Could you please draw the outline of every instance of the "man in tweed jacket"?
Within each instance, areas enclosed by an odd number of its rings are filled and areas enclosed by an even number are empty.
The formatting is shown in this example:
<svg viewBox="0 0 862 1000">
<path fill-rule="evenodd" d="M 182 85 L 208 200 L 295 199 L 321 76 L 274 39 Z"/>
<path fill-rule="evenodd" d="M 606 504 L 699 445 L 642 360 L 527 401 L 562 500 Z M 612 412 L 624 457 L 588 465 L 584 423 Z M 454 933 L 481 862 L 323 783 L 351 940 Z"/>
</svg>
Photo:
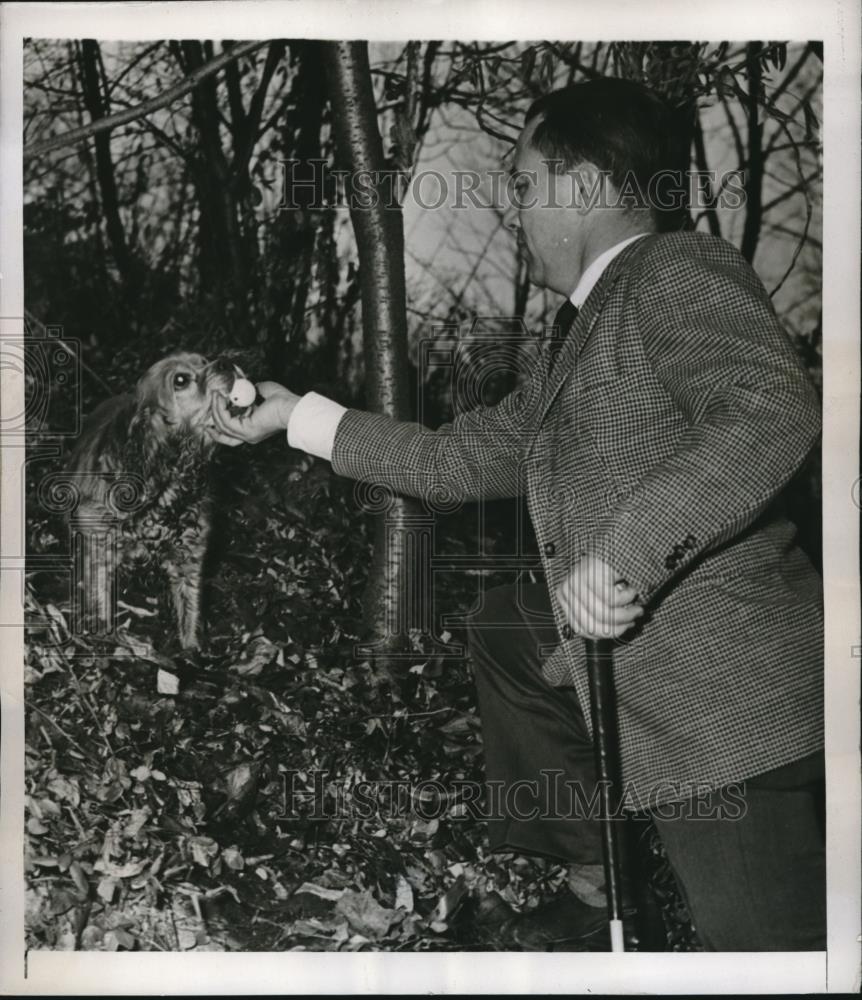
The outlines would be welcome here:
<svg viewBox="0 0 862 1000">
<path fill-rule="evenodd" d="M 696 232 L 657 232 L 660 212 L 614 199 L 631 173 L 643 186 L 669 163 L 674 118 L 656 98 L 637 85 L 607 79 L 554 92 L 531 107 L 515 153 L 515 204 L 507 214 L 536 283 L 570 297 L 558 320 L 568 331 L 559 349 L 545 348 L 519 388 L 497 405 L 461 414 L 437 431 L 342 407 L 311 393 L 300 400 L 272 382 L 260 387 L 267 401 L 246 421 L 216 413 L 221 441 L 255 441 L 287 427 L 290 444 L 330 458 L 336 472 L 421 497 L 442 486 L 469 501 L 526 494 L 548 585 L 501 589 L 488 595 L 482 617 L 497 628 L 474 628 L 472 642 L 489 777 L 509 784 L 559 774 L 564 788 L 594 789 L 584 637 L 612 635 L 625 805 L 652 814 L 705 948 L 724 950 L 825 948 L 825 876 L 816 794 L 822 767 L 822 585 L 776 501 L 819 437 L 819 402 L 754 271 L 730 244 Z M 516 934 L 523 947 L 546 947 L 587 935 L 604 922 L 599 842 L 594 821 L 552 803 L 546 786 L 531 799 L 540 815 L 515 811 L 490 823 L 491 846 L 543 854 L 571 861 L 570 894 L 521 922 Z M 611 195 L 592 206 L 559 195 L 564 190 Z"/>
</svg>

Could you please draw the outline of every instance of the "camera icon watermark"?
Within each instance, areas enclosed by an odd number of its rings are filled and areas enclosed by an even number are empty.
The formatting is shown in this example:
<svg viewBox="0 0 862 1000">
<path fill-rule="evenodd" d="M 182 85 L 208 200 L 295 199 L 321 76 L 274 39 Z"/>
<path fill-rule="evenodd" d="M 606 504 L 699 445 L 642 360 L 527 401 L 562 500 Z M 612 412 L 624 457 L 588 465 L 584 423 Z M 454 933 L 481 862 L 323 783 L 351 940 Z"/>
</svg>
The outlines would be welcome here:
<svg viewBox="0 0 862 1000">
<path fill-rule="evenodd" d="M 25 638 L 38 634 L 41 646 L 61 645 L 66 657 L 93 655 L 89 646 L 79 647 L 74 640 L 82 638 L 117 641 L 119 634 L 118 575 L 121 569 L 121 556 L 128 545 L 122 527 L 124 521 L 143 506 L 147 498 L 146 485 L 142 477 L 134 473 L 99 473 L 100 495 L 97 504 L 92 500 L 92 477 L 88 474 L 62 470 L 46 473 L 34 483 L 34 508 L 65 521 L 68 544 L 65 549 L 47 554 L 4 555 L 0 563 L 0 570 L 10 579 L 19 577 L 20 620 L 0 622 L 3 627 L 24 627 Z M 35 573 L 45 573 L 64 583 L 66 597 L 59 606 L 68 605 L 68 615 L 45 615 L 38 604 L 28 599 L 26 579 Z M 55 627 L 62 616 L 63 628 Z"/>
<path fill-rule="evenodd" d="M 62 440 L 76 437 L 80 432 L 82 420 L 80 343 L 76 340 L 64 336 L 62 327 L 42 324 L 29 316 L 23 319 L 0 319 L 0 383 L 5 401 L 0 414 L 0 440 L 4 446 L 22 447 L 37 435 L 40 441 Z"/>
</svg>

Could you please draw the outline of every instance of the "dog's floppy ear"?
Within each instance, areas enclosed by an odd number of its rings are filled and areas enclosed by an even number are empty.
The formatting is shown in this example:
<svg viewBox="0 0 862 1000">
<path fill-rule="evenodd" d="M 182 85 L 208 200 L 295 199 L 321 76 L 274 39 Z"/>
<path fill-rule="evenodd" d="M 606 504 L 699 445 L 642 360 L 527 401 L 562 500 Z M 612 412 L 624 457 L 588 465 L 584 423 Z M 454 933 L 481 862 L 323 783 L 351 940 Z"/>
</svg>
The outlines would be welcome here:
<svg viewBox="0 0 862 1000">
<path fill-rule="evenodd" d="M 136 409 L 136 399 L 130 394 L 123 394 L 111 398 L 101 403 L 86 420 L 69 460 L 69 467 L 77 471 L 85 472 L 94 470 L 98 467 L 100 459 L 105 458 L 109 464 L 114 457 L 118 458 L 128 438 L 130 424 Z"/>
<path fill-rule="evenodd" d="M 165 364 L 160 362 L 152 366 L 137 382 L 135 393 L 139 409 L 164 412 L 168 407 L 169 401 L 164 375 L 165 371 Z"/>
<path fill-rule="evenodd" d="M 131 426 L 133 432 L 141 431 L 156 441 L 162 441 L 167 437 L 168 431 L 167 416 L 170 410 L 171 399 L 165 381 L 165 362 L 159 362 L 152 366 L 137 382 L 135 391 L 136 411 L 132 419 Z"/>
</svg>

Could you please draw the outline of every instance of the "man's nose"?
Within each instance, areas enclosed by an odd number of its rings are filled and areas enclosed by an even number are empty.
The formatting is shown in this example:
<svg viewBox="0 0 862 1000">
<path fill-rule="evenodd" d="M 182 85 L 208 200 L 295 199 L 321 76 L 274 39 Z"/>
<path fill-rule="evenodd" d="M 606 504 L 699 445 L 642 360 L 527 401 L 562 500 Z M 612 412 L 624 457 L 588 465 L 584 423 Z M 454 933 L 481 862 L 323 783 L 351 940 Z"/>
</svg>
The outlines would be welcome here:
<svg viewBox="0 0 862 1000">
<path fill-rule="evenodd" d="M 510 196 L 507 195 L 503 213 L 503 226 L 512 232 L 517 232 L 520 227 L 518 211 L 513 202 Z"/>
</svg>

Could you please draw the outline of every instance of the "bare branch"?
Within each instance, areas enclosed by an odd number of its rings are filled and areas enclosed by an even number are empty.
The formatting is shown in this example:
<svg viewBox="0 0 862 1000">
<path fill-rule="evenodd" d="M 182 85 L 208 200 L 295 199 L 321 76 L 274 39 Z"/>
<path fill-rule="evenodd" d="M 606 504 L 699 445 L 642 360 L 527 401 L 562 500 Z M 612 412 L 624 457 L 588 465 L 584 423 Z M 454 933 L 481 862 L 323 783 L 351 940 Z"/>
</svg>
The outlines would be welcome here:
<svg viewBox="0 0 862 1000">
<path fill-rule="evenodd" d="M 41 155 L 88 138 L 96 134 L 136 120 L 171 104 L 192 90 L 203 80 L 218 72 L 229 63 L 267 44 L 267 40 L 257 40 L 238 45 L 196 69 L 178 84 L 164 91 L 157 96 L 130 109 L 119 112 L 45 140 L 34 142 L 24 147 L 24 155 L 28 157 Z"/>
</svg>

